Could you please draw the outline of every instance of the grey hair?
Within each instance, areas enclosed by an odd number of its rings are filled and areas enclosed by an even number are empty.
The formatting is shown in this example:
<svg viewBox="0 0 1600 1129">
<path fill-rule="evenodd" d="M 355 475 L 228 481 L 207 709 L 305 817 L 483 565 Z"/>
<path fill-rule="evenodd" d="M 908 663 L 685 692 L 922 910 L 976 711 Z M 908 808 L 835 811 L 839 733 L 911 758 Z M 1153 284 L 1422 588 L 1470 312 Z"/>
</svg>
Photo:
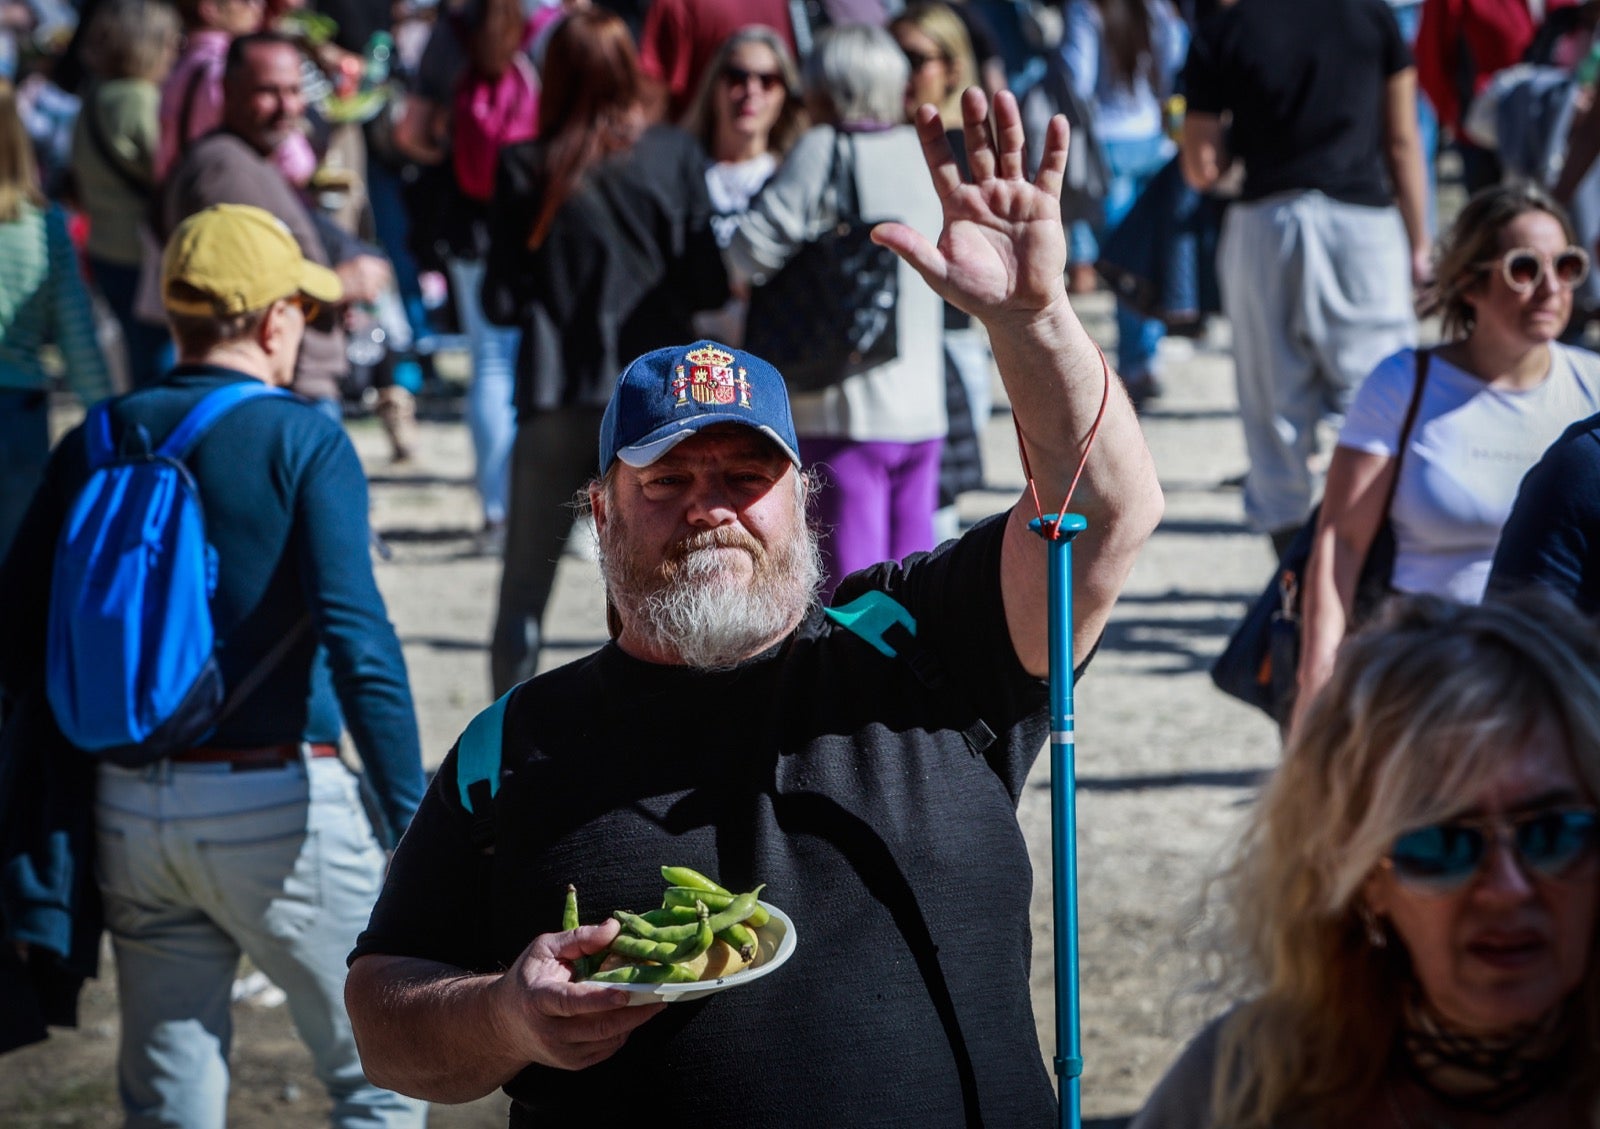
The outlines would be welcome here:
<svg viewBox="0 0 1600 1129">
<path fill-rule="evenodd" d="M 885 28 L 866 25 L 843 25 L 827 29 L 817 37 L 815 49 L 804 63 L 804 83 L 808 94 L 831 109 L 833 124 L 866 125 L 892 125 L 906 123 L 905 95 L 910 76 L 909 63 L 893 37 Z"/>
</svg>

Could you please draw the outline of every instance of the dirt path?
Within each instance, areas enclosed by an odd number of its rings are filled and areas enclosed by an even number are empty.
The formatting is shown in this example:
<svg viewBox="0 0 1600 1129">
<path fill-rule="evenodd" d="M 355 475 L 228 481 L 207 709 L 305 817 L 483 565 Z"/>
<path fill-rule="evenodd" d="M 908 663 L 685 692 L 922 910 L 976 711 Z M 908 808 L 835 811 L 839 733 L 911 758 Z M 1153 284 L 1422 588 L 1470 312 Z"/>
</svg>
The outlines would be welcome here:
<svg viewBox="0 0 1600 1129">
<path fill-rule="evenodd" d="M 1245 466 L 1226 353 L 1203 348 L 1189 357 L 1173 356 L 1165 374 L 1168 393 L 1145 418 L 1167 497 L 1167 517 L 1142 558 L 1077 699 L 1084 1111 L 1108 1125 L 1131 1113 L 1200 1020 L 1202 1003 L 1183 993 L 1196 971 L 1176 942 L 1207 870 L 1278 751 L 1271 724 L 1212 689 L 1205 670 L 1245 603 L 1263 584 L 1269 563 L 1264 539 L 1242 532 L 1239 492 L 1219 485 Z M 425 421 L 420 465 L 403 471 L 386 465 L 382 437 L 365 421 L 350 429 L 372 476 L 374 522 L 394 554 L 376 567 L 412 676 L 426 755 L 436 764 L 469 718 L 488 701 L 487 640 L 498 564 L 469 553 L 477 519 L 466 434 L 458 419 Z M 118 1125 L 113 1064 L 116 1028 L 110 961 L 83 997 L 82 1026 L 0 1060 L 0 1125 L 16 1129 Z M 326 1104 L 282 1007 L 238 1006 L 230 1125 L 240 1129 L 279 1129 L 324 1123 Z M 1047 1059 L 1054 1048 L 1048 756 L 1041 756 L 1020 812 L 1035 864 L 1035 1012 Z M 585 652 L 604 639 L 602 604 L 593 566 L 582 554 L 568 554 L 558 577 L 546 661 L 555 665 Z M 961 509 L 968 521 L 1009 504 L 1022 484 L 1008 415 L 995 415 L 985 436 L 991 491 L 964 497 Z M 496 1096 L 468 1106 L 436 1108 L 430 1123 L 439 1129 L 486 1129 L 505 1125 L 504 1099 Z M 1080 305 L 1087 324 L 1105 342 L 1114 336 L 1108 299 L 1097 294 Z"/>
</svg>

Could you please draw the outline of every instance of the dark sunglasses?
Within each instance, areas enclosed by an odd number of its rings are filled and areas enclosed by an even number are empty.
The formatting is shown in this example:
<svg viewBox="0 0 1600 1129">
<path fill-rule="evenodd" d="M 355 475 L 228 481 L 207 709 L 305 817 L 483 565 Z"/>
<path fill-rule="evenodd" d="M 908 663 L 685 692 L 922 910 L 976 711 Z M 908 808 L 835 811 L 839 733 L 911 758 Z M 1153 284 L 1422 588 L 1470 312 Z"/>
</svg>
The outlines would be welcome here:
<svg viewBox="0 0 1600 1129">
<path fill-rule="evenodd" d="M 725 66 L 719 74 L 723 82 L 733 89 L 745 88 L 752 81 L 757 82 L 764 91 L 770 92 L 783 84 L 783 75 L 778 72 L 768 72 L 752 71 L 732 66 Z"/>
<path fill-rule="evenodd" d="M 306 322 L 311 323 L 317 320 L 322 310 L 322 304 L 317 300 L 302 293 L 298 293 L 289 297 L 289 301 L 300 309 Z"/>
<path fill-rule="evenodd" d="M 1475 264 L 1479 269 L 1490 270 L 1498 266 L 1507 285 L 1517 293 L 1528 293 L 1538 287 L 1548 269 L 1558 286 L 1570 290 L 1581 284 L 1589 273 L 1590 261 L 1587 252 L 1577 246 L 1570 246 L 1549 257 L 1528 248 L 1515 248 L 1506 252 L 1501 258 Z"/>
<path fill-rule="evenodd" d="M 946 62 L 946 56 L 941 53 L 928 54 L 907 49 L 902 50 L 910 66 L 911 71 L 915 73 L 932 62 Z"/>
<path fill-rule="evenodd" d="M 1501 842 L 1508 838 L 1520 866 L 1530 875 L 1557 878 L 1595 847 L 1597 818 L 1595 809 L 1554 809 L 1527 813 L 1502 820 L 1459 820 L 1423 827 L 1398 836 L 1386 860 L 1400 882 L 1429 892 L 1450 893 L 1465 887 L 1483 867 L 1490 841 Z"/>
</svg>

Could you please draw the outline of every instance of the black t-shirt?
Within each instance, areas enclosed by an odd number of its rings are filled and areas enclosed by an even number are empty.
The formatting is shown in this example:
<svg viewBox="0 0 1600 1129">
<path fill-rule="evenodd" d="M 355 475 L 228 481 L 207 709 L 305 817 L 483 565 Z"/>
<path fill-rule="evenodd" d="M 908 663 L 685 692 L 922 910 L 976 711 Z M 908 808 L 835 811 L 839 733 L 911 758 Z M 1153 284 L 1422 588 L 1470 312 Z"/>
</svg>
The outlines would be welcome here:
<svg viewBox="0 0 1600 1129">
<path fill-rule="evenodd" d="M 508 1084 L 514 1125 L 557 1125 L 639 1098 L 650 1123 L 666 1126 L 1050 1126 L 1058 1111 L 1038 1045 L 1029 987 L 1031 862 L 1014 810 L 1029 770 L 1048 734 L 1047 685 L 1022 671 L 1009 642 L 998 582 L 1003 515 L 934 553 L 847 579 L 841 602 L 868 586 L 886 589 L 918 618 L 918 639 L 936 653 L 957 690 L 931 693 L 902 658 L 888 658 L 814 609 L 799 630 L 770 652 L 727 672 L 707 674 L 635 661 L 614 646 L 526 683 L 508 703 L 493 857 L 470 847 L 450 753 L 399 848 L 383 893 L 355 952 L 413 956 L 480 971 L 508 967 L 536 934 L 558 930 L 566 883 L 576 884 L 584 922 L 659 904 L 661 864 L 693 865 L 737 890 L 765 882 L 764 898 L 792 916 L 799 944 L 788 964 L 750 985 L 671 1007 L 636 1031 L 616 1057 L 577 1073 L 530 1066 Z M 973 755 L 959 734 L 977 712 L 1000 737 L 985 755 Z"/>
<path fill-rule="evenodd" d="M 1388 80 L 1413 62 L 1386 0 L 1241 0 L 1206 20 L 1192 41 L 1183 78 L 1189 111 L 1232 115 L 1230 150 L 1245 161 L 1244 199 L 1259 199 L 1279 192 L 1316 190 L 1348 203 L 1382 206 L 1392 202 L 1382 159 L 1385 90 Z"/>
</svg>

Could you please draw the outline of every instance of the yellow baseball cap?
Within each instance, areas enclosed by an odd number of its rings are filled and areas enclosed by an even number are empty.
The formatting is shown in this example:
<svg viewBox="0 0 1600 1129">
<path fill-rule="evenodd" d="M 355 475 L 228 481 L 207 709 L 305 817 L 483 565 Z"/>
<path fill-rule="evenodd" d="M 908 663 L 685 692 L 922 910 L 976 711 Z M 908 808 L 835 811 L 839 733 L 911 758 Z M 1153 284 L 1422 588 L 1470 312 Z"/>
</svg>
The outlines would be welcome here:
<svg viewBox="0 0 1600 1129">
<path fill-rule="evenodd" d="M 170 236 L 162 258 L 162 292 L 164 307 L 173 313 L 204 317 L 228 317 L 263 309 L 275 301 L 301 292 L 324 304 L 339 302 L 344 290 L 336 273 L 304 258 L 295 237 L 281 220 L 263 209 L 248 205 L 218 204 L 187 217 Z M 191 288 L 206 298 L 172 294 L 174 283 Z"/>
</svg>

